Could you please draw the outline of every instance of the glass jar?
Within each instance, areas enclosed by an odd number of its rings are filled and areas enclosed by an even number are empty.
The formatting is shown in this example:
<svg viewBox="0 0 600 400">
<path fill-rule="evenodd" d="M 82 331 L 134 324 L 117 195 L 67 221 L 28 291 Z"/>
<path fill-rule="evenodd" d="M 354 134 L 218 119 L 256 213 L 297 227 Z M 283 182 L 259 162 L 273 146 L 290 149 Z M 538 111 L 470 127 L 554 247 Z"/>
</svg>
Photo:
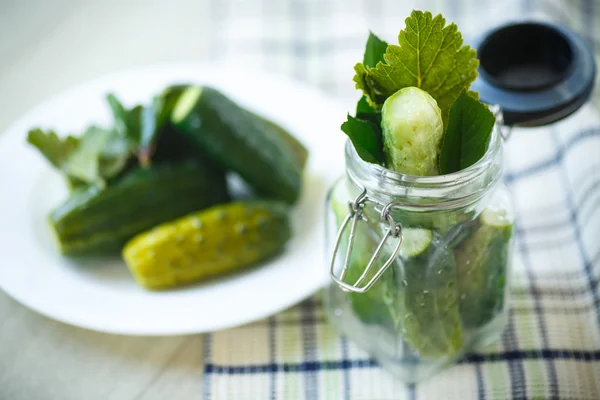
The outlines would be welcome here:
<svg viewBox="0 0 600 400">
<path fill-rule="evenodd" d="M 501 179 L 503 163 L 501 134 L 496 128 L 484 157 L 469 168 L 449 175 L 421 177 L 400 174 L 361 160 L 349 141 L 346 146 L 346 176 L 340 179 L 331 190 L 327 199 L 327 228 L 326 232 L 328 255 L 333 254 L 331 273 L 334 280 L 324 291 L 325 310 L 330 320 L 340 331 L 370 353 L 385 367 L 407 382 L 414 382 L 426 378 L 477 346 L 489 343 L 500 337 L 507 322 L 507 283 L 509 279 L 513 238 L 514 215 L 508 192 Z"/>
<path fill-rule="evenodd" d="M 507 323 L 507 293 L 513 248 L 514 214 L 507 190 L 501 181 L 503 164 L 502 141 L 508 137 L 512 126 L 540 126 L 558 121 L 570 115 L 588 101 L 593 87 L 596 68 L 593 50 L 585 40 L 569 28 L 535 21 L 526 21 L 493 28 L 475 42 L 480 60 L 479 77 L 471 87 L 495 112 L 497 124 L 485 155 L 474 165 L 453 174 L 430 177 L 406 176 L 361 160 L 350 143 L 346 145 L 346 175 L 331 190 L 327 200 L 327 247 L 331 258 L 330 272 L 333 282 L 324 292 L 325 311 L 338 329 L 370 353 L 385 367 L 407 382 L 420 381 L 461 357 L 465 352 L 498 339 Z"/>
</svg>

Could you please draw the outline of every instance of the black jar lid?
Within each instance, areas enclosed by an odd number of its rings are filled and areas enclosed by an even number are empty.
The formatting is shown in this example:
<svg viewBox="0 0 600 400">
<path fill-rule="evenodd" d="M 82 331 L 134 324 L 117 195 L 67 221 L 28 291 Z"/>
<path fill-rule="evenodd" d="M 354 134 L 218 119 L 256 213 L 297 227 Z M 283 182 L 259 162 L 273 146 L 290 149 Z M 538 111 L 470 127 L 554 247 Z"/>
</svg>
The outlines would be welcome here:
<svg viewBox="0 0 600 400">
<path fill-rule="evenodd" d="M 485 103 L 499 105 L 503 112 L 503 121 L 504 125 L 536 126 L 545 125 L 559 120 L 574 112 L 588 100 L 593 89 L 596 71 L 593 48 L 579 35 L 567 27 L 538 22 L 525 22 L 501 26 L 486 33 L 474 43 L 480 61 L 479 76 L 471 88 L 479 92 L 480 98 Z"/>
</svg>

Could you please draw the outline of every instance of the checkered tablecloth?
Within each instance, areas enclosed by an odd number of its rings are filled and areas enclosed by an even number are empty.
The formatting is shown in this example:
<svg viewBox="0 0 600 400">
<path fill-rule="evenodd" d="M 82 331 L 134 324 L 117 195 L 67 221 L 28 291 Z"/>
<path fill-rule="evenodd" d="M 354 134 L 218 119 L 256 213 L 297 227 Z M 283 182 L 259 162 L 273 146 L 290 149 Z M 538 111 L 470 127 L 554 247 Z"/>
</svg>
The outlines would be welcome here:
<svg viewBox="0 0 600 400">
<path fill-rule="evenodd" d="M 517 260 L 511 283 L 510 323 L 501 341 L 480 352 L 470 354 L 459 364 L 418 385 L 404 385 L 378 366 L 369 356 L 337 333 L 326 323 L 318 296 L 276 316 L 246 326 L 205 335 L 204 399 L 211 399 L 538 399 L 600 399 L 600 294 L 598 286 L 600 271 L 600 121 L 597 108 L 588 105 L 568 119 L 546 128 L 516 129 L 506 146 L 506 180 L 513 194 L 518 217 Z M 290 76 L 316 86 L 340 98 L 351 109 L 357 97 L 352 80 L 354 62 L 361 59 L 368 28 L 392 42 L 412 7 L 442 13 L 449 19 L 455 20 L 467 38 L 503 21 L 528 16 L 569 24 L 596 42 L 596 50 L 600 51 L 600 3 L 596 0 L 497 0 L 493 1 L 443 0 L 408 1 L 404 0 L 213 0 L 210 15 L 202 17 L 213 26 L 212 42 L 215 61 L 247 66 Z"/>
</svg>

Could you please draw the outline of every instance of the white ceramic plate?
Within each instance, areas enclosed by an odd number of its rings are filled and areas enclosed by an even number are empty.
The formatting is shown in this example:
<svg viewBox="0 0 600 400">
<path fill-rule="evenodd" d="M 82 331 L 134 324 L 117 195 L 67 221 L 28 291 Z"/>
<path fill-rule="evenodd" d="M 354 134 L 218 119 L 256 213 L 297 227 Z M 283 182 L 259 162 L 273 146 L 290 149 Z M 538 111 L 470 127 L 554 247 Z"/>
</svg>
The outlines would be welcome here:
<svg viewBox="0 0 600 400">
<path fill-rule="evenodd" d="M 338 130 L 345 113 L 341 107 L 315 90 L 287 80 L 255 73 L 196 65 L 166 65 L 132 70 L 107 76 L 58 95 L 32 111 L 0 135 L 0 287 L 19 302 L 49 317 L 74 325 L 104 332 L 137 335 L 166 335 L 204 332 L 240 325 L 272 314 L 298 302 L 316 291 L 326 281 L 322 221 L 325 191 L 343 171 L 343 134 Z M 244 273 L 173 291 L 149 292 L 136 285 L 121 259 L 94 259 L 83 262 L 61 257 L 54 248 L 45 223 L 46 213 L 67 195 L 60 178 L 33 148 L 25 144 L 26 130 L 36 126 L 55 129 L 60 133 L 78 132 L 90 123 L 109 124 L 111 119 L 104 98 L 107 92 L 113 91 L 127 104 L 144 101 L 167 85 L 180 82 L 205 83 L 220 89 L 241 104 L 282 124 L 306 144 L 310 151 L 303 195 L 293 212 L 294 236 L 285 253 L 275 260 Z"/>
</svg>

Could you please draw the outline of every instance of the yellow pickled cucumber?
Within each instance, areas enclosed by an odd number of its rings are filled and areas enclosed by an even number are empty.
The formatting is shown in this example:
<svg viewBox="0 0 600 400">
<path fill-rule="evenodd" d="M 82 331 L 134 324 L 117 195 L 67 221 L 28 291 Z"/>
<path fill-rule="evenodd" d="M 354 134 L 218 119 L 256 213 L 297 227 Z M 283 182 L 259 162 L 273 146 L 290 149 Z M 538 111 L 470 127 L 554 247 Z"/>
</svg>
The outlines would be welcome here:
<svg viewBox="0 0 600 400">
<path fill-rule="evenodd" d="M 123 250 L 124 259 L 137 282 L 144 287 L 150 289 L 164 289 L 182 285 L 225 274 L 251 266 L 260 261 L 275 255 L 283 249 L 291 234 L 290 223 L 288 217 L 288 206 L 281 202 L 269 201 L 239 201 L 216 206 L 158 226 L 153 229 L 138 235 L 126 244 Z"/>
</svg>

